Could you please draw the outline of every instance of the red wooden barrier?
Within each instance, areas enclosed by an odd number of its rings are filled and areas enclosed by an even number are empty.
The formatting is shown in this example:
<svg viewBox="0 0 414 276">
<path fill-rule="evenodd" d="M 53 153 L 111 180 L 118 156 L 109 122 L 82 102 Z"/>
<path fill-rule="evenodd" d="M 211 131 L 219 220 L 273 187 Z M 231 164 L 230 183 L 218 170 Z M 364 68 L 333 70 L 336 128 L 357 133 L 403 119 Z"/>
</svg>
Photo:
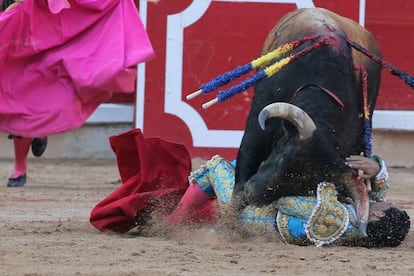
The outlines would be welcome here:
<svg viewBox="0 0 414 276">
<path fill-rule="evenodd" d="M 298 7 L 294 2 L 304 5 L 309 4 L 330 9 L 342 15 L 359 21 L 360 0 L 323 0 L 289 1 L 293 3 L 275 3 L 288 1 L 271 1 L 179 0 L 162 0 L 158 3 L 145 3 L 148 31 L 156 53 L 156 59 L 146 64 L 145 79 L 145 94 L 138 94 L 138 101 L 142 101 L 143 110 L 137 110 L 142 116 L 143 125 L 137 125 L 143 129 L 146 136 L 155 136 L 187 145 L 193 155 L 208 158 L 217 152 L 230 159 L 235 157 L 252 96 L 252 89 L 203 111 L 201 104 L 213 98 L 216 94 L 200 96 L 190 101 L 185 100 L 186 95 L 198 89 L 199 86 L 216 76 L 237 66 L 244 64 L 257 57 L 266 35 L 283 15 Z M 381 46 L 384 58 L 395 66 L 409 73 L 414 74 L 414 1 L 400 0 L 368 0 L 364 12 L 366 28 L 372 32 Z M 414 110 L 414 92 L 398 79 L 384 72 L 377 109 L 402 110 Z"/>
</svg>

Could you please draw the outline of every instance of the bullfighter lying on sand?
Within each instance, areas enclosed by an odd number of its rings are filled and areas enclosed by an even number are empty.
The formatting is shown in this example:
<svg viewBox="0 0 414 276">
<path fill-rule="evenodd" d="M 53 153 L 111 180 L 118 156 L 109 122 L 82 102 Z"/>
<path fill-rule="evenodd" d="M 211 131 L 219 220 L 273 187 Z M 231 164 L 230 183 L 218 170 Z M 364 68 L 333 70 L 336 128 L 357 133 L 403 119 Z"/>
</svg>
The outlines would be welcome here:
<svg viewBox="0 0 414 276">
<path fill-rule="evenodd" d="M 372 247 L 398 246 L 405 238 L 410 228 L 410 219 L 406 212 L 385 201 L 385 196 L 388 189 L 388 174 L 384 161 L 376 156 L 372 157 L 374 165 L 370 165 L 370 159 L 357 156 L 350 156 L 348 164 L 356 169 L 363 162 L 367 164 L 364 174 L 364 178 L 372 178 L 373 183 L 370 195 L 370 214 L 366 237 L 360 232 L 355 210 L 349 198 L 342 198 L 337 195 L 334 183 L 323 182 L 319 183 L 316 196 L 297 196 L 283 197 L 266 206 L 260 207 L 249 205 L 244 208 L 240 216 L 241 228 L 251 234 L 259 234 L 277 232 L 282 240 L 292 244 L 303 245 L 313 244 L 320 246 L 325 244 L 354 245 Z M 169 217 L 169 221 L 174 224 L 180 224 L 191 218 L 191 214 L 195 211 L 194 206 L 201 206 L 211 198 L 216 198 L 220 206 L 225 208 L 231 198 L 234 186 L 234 168 L 233 164 L 216 155 L 197 171 L 192 172 L 189 178 L 192 184 L 184 195 L 175 211 Z M 375 162 L 378 162 L 377 168 L 375 171 Z"/>
<path fill-rule="evenodd" d="M 110 138 L 110 144 L 116 154 L 119 170 L 123 184 L 107 197 L 97 204 L 91 213 L 90 221 L 98 230 L 105 231 L 126 232 L 136 227 L 141 229 L 151 223 L 151 218 L 165 218 L 169 225 L 178 225 L 189 222 L 196 223 L 200 222 L 216 225 L 233 192 L 234 180 L 234 165 L 219 156 L 214 157 L 198 170 L 191 172 L 191 158 L 185 146 L 165 141 L 159 138 L 145 138 L 139 129 L 135 129 Z M 373 158 L 379 165 L 375 165 L 366 157 L 352 157 L 343 162 L 354 169 L 361 169 L 365 172 L 359 178 L 371 178 L 372 184 L 370 209 L 371 213 L 366 237 L 359 230 L 352 201 L 348 198 L 337 196 L 334 183 L 320 182 L 315 195 L 282 197 L 268 205 L 259 208 L 251 204 L 244 208 L 239 218 L 243 230 L 252 235 L 277 232 L 286 242 L 303 245 L 314 243 L 319 246 L 326 244 L 338 244 L 373 247 L 397 246 L 405 239 L 410 227 L 410 219 L 406 212 L 385 202 L 385 195 L 388 188 L 388 176 L 384 162 L 378 157 Z"/>
</svg>

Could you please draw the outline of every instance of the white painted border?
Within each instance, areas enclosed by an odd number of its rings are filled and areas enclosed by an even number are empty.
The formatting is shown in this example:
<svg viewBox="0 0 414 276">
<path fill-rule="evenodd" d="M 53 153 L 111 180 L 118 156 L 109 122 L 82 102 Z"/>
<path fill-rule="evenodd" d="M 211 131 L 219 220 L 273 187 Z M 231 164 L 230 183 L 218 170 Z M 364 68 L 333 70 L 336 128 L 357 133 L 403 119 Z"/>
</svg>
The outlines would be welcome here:
<svg viewBox="0 0 414 276">
<path fill-rule="evenodd" d="M 373 116 L 373 128 L 379 130 L 407 131 L 414 131 L 414 111 L 405 111 L 399 110 L 395 111 L 385 110 L 375 110 Z"/>
<path fill-rule="evenodd" d="M 133 121 L 134 108 L 133 104 L 101 104 L 99 108 L 87 119 L 86 123 L 93 124 L 103 124 L 124 123 L 132 123 Z"/>
<path fill-rule="evenodd" d="M 359 3 L 359 23 L 361 26 L 365 26 L 365 22 L 366 8 L 366 0 L 360 0 Z"/>
<path fill-rule="evenodd" d="M 269 3 L 279 3 L 296 4 L 297 6 L 297 8 L 302 8 L 315 7 L 313 0 L 269 0 L 225 0 L 212 0 L 210 1 L 219 2 L 250 2 Z"/>
<path fill-rule="evenodd" d="M 144 128 L 145 98 L 145 83 L 146 79 L 145 74 L 146 70 L 145 63 L 142 63 L 137 65 L 137 86 L 135 104 L 136 102 L 135 109 L 134 120 L 136 128 L 140 128 L 144 132 Z M 146 29 L 147 25 L 147 0 L 140 0 L 139 5 L 140 9 L 139 10 L 141 20 L 145 29 Z"/>
</svg>

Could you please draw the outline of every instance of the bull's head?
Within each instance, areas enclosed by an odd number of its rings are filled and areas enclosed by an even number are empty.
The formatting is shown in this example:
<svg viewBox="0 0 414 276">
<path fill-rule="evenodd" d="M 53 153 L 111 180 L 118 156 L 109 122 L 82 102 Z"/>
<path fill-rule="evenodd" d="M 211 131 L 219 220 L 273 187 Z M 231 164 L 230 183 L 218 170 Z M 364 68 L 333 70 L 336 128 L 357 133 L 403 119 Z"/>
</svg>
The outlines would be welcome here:
<svg viewBox="0 0 414 276">
<path fill-rule="evenodd" d="M 269 105 L 262 109 L 258 116 L 259 124 L 264 130 L 266 120 L 272 118 L 286 119 L 285 135 L 274 145 L 269 157 L 262 164 L 259 168 L 256 174 L 252 176 L 246 184 L 244 197 L 247 203 L 258 205 L 268 204 L 282 196 L 305 195 L 304 189 L 311 190 L 309 187 L 304 187 L 304 183 L 310 182 L 311 174 L 312 173 L 309 169 L 307 173 L 303 170 L 319 156 L 312 153 L 318 146 L 312 142 L 317 128 L 311 117 L 303 110 L 297 106 L 288 103 L 278 102 Z M 332 154 L 321 154 L 324 156 L 332 156 Z"/>
<path fill-rule="evenodd" d="M 258 115 L 259 126 L 264 130 L 266 120 L 273 117 L 285 119 L 295 127 L 297 134 L 291 135 L 286 134 L 257 172 L 249 181 L 246 187 L 245 195 L 248 202 L 257 204 L 264 203 L 269 203 L 281 196 L 298 195 L 304 195 L 315 188 L 320 181 L 330 181 L 339 185 L 344 184 L 343 192 L 348 194 L 354 200 L 362 228 L 363 233 L 366 227 L 365 223 L 368 218 L 369 208 L 368 193 L 364 184 L 360 181 L 353 180 L 347 168 L 343 166 L 342 159 L 334 149 L 334 144 L 329 144 L 329 139 L 324 139 L 318 131 L 315 123 L 309 115 L 300 107 L 284 102 L 278 102 L 265 106 Z"/>
</svg>

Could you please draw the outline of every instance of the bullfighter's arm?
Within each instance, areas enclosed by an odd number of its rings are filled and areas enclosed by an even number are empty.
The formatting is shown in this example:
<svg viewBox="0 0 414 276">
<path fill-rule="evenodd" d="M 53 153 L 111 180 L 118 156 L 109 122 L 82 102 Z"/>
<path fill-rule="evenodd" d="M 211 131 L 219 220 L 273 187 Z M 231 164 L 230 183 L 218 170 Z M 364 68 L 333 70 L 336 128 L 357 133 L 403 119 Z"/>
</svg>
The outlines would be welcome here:
<svg viewBox="0 0 414 276">
<path fill-rule="evenodd" d="M 372 190 L 370 194 L 370 199 L 376 201 L 385 201 L 385 197 L 387 192 L 389 188 L 389 177 L 385 161 L 381 158 L 375 155 L 370 158 L 365 157 L 357 155 L 352 155 L 346 159 L 346 164 L 352 168 L 358 170 L 362 170 L 364 173 L 358 177 L 365 179 L 371 179 L 372 186 Z"/>
<path fill-rule="evenodd" d="M 371 159 L 363 156 L 357 155 L 352 155 L 346 158 L 346 164 L 350 167 L 357 170 L 362 170 L 363 174 L 358 176 L 358 178 L 363 179 L 370 179 L 374 177 L 380 170 L 380 164 L 374 160 Z"/>
</svg>

